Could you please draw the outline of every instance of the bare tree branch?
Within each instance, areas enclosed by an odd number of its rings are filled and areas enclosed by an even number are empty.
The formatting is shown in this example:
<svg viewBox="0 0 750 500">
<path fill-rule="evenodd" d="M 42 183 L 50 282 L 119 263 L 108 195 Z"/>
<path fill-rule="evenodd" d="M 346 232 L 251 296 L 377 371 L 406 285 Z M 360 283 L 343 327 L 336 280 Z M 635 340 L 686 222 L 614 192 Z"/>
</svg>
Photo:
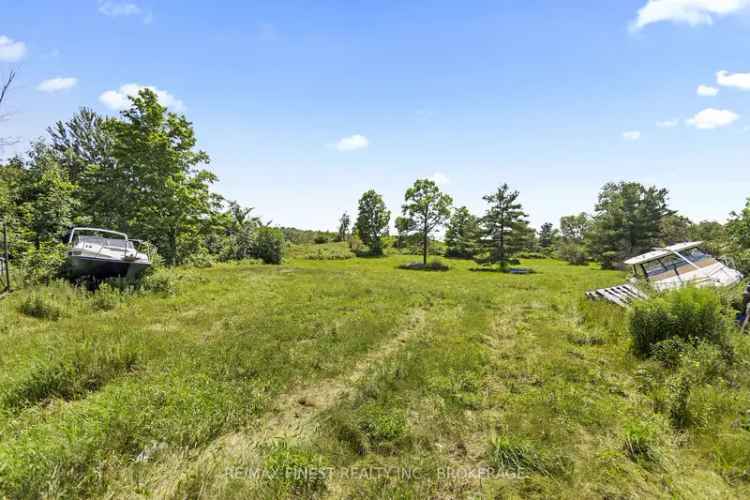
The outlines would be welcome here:
<svg viewBox="0 0 750 500">
<path fill-rule="evenodd" d="M 16 75 L 15 71 L 11 70 L 7 78 L 2 84 L 0 88 L 0 109 L 1 109 L 10 88 L 14 80 Z M 0 137 L 0 150 L 5 146 L 9 146 L 18 142 L 18 140 L 16 139 L 5 137 Z M 0 121 L 6 120 L 7 115 L 0 113 Z"/>
<path fill-rule="evenodd" d="M 4 82 L 0 91 L 0 106 L 2 106 L 4 100 L 8 90 L 12 83 L 15 78 L 16 74 L 15 72 L 11 70 L 9 75 L 5 82 Z"/>
</svg>

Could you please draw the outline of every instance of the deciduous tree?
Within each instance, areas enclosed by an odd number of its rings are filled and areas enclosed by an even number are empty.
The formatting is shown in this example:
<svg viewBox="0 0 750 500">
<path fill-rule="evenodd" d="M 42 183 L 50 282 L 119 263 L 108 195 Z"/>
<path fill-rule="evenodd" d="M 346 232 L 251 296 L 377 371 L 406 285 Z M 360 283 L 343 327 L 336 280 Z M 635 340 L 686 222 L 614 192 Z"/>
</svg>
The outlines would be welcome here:
<svg viewBox="0 0 750 500">
<path fill-rule="evenodd" d="M 477 243 L 480 233 L 479 221 L 477 217 L 470 213 L 467 207 L 463 206 L 454 210 L 447 227 L 445 238 L 447 248 L 446 255 L 450 257 L 467 258 L 473 258 L 477 250 Z"/>
<path fill-rule="evenodd" d="M 363 194 L 359 201 L 356 228 L 358 234 L 363 243 L 368 246 L 372 255 L 382 255 L 383 251 L 383 245 L 382 238 L 388 234 L 388 224 L 390 220 L 390 213 L 387 209 L 381 195 L 373 190 L 369 190 Z"/>
<path fill-rule="evenodd" d="M 402 207 L 402 214 L 414 222 L 414 230 L 419 236 L 422 249 L 423 262 L 426 266 L 429 244 L 429 240 L 431 233 L 445 222 L 450 215 L 450 208 L 453 200 L 449 195 L 442 193 L 434 181 L 427 179 L 419 179 L 405 192 L 405 203 Z"/>
</svg>

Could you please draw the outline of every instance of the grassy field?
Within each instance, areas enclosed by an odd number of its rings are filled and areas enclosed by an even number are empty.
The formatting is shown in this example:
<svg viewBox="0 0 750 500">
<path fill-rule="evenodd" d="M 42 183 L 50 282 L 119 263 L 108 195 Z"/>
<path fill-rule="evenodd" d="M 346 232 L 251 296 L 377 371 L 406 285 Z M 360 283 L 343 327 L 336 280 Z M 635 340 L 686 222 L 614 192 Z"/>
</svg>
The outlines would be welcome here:
<svg viewBox="0 0 750 500">
<path fill-rule="evenodd" d="M 15 293 L 0 306 L 0 497 L 247 498 L 295 497 L 352 498 L 551 497 L 574 498 L 741 498 L 750 495 L 748 471 L 750 464 L 750 349 L 744 337 L 734 337 L 734 361 L 730 366 L 698 352 L 689 388 L 679 369 L 631 355 L 623 309 L 582 301 L 584 289 L 621 282 L 623 274 L 545 260 L 522 261 L 538 273 L 525 276 L 473 271 L 469 261 L 448 261 L 448 272 L 406 271 L 397 268 L 415 257 L 397 256 L 375 259 L 314 260 L 308 256 L 274 266 L 244 263 L 175 270 L 176 292 L 134 295 L 111 303 L 65 287 Z M 29 317 L 29 304 L 55 300 L 60 308 L 47 319 Z"/>
</svg>

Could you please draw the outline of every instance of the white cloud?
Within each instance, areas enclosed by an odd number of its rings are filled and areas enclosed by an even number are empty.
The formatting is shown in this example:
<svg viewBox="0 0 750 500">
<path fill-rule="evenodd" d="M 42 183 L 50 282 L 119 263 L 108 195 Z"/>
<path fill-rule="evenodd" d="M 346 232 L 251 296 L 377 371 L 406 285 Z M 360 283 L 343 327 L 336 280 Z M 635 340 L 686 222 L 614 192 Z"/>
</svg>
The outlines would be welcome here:
<svg viewBox="0 0 750 500">
<path fill-rule="evenodd" d="M 370 145 L 368 140 L 364 135 L 356 134 L 351 136 L 340 139 L 336 144 L 336 149 L 343 152 L 348 151 L 352 151 L 361 149 L 365 149 Z"/>
<path fill-rule="evenodd" d="M 106 0 L 100 0 L 98 10 L 101 14 L 112 17 L 127 16 L 137 15 L 141 14 L 142 10 L 137 4 L 130 2 Z"/>
<path fill-rule="evenodd" d="M 22 42 L 14 40 L 4 35 L 0 35 L 0 61 L 7 62 L 16 62 L 22 59 L 26 54 L 27 50 L 26 45 Z"/>
<path fill-rule="evenodd" d="M 444 186 L 450 183 L 450 179 L 449 178 L 445 173 L 439 171 L 434 173 L 430 179 L 431 180 L 440 186 Z"/>
<path fill-rule="evenodd" d="M 729 110 L 723 110 L 712 108 L 707 108 L 698 113 L 691 118 L 687 120 L 687 123 L 692 126 L 699 129 L 713 129 L 727 126 L 739 119 L 739 115 Z"/>
<path fill-rule="evenodd" d="M 660 128 L 672 128 L 678 125 L 679 123 L 679 119 L 673 119 L 661 121 L 656 123 L 656 126 Z"/>
<path fill-rule="evenodd" d="M 641 132 L 639 131 L 627 131 L 622 134 L 623 138 L 624 139 L 628 141 L 635 141 L 639 140 L 641 136 Z"/>
<path fill-rule="evenodd" d="M 157 88 L 153 86 L 146 86 L 135 83 L 122 85 L 118 90 L 110 90 L 106 91 L 99 96 L 99 101 L 111 109 L 120 111 L 129 108 L 131 103 L 128 97 L 137 95 L 140 90 L 147 88 L 155 92 L 161 104 L 167 107 L 172 111 L 177 112 L 184 112 L 186 108 L 183 102 L 168 92 Z"/>
<path fill-rule="evenodd" d="M 631 23 L 631 30 L 637 30 L 653 23 L 667 21 L 686 24 L 693 26 L 705 24 L 709 25 L 713 23 L 714 18 L 737 12 L 750 6 L 750 0 L 647 0 L 646 4 L 638 10 L 637 19 Z"/>
<path fill-rule="evenodd" d="M 711 97 L 715 96 L 719 93 L 719 89 L 715 87 L 710 86 L 702 84 L 698 86 L 696 91 L 697 95 L 707 97 Z"/>
<path fill-rule="evenodd" d="M 750 90 L 750 73 L 737 73 L 731 74 L 727 71 L 723 70 L 716 73 L 717 84 L 728 87 L 734 87 L 743 90 Z"/>
<path fill-rule="evenodd" d="M 77 78 L 69 77 L 59 77 L 55 78 L 49 79 L 40 83 L 36 88 L 38 91 L 50 93 L 66 90 L 71 88 L 75 86 L 78 82 Z"/>
</svg>

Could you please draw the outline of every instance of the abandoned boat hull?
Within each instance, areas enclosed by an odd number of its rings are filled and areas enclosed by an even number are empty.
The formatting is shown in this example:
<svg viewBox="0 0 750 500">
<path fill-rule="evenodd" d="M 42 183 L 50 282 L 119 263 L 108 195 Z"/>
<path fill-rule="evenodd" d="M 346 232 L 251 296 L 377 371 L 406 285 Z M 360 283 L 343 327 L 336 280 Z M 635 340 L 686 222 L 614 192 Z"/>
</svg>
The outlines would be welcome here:
<svg viewBox="0 0 750 500">
<path fill-rule="evenodd" d="M 82 256 L 70 256 L 69 259 L 71 277 L 76 278 L 86 276 L 90 276 L 101 279 L 116 277 L 120 277 L 135 278 L 149 267 L 149 263 L 145 262 L 116 260 Z"/>
</svg>

